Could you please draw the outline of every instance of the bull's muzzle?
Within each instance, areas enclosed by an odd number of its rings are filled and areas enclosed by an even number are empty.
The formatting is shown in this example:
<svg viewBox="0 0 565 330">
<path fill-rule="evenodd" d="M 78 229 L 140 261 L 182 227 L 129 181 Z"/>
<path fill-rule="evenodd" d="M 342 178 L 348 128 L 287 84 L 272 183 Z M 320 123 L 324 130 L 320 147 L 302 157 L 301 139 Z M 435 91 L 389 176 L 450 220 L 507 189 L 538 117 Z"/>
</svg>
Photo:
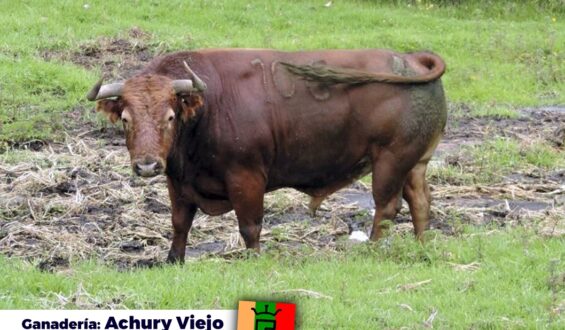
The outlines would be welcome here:
<svg viewBox="0 0 565 330">
<path fill-rule="evenodd" d="M 133 169 L 134 173 L 140 176 L 145 177 L 153 177 L 160 174 L 164 173 L 164 161 L 150 157 L 146 157 L 142 159 L 137 159 L 132 162 Z"/>
</svg>

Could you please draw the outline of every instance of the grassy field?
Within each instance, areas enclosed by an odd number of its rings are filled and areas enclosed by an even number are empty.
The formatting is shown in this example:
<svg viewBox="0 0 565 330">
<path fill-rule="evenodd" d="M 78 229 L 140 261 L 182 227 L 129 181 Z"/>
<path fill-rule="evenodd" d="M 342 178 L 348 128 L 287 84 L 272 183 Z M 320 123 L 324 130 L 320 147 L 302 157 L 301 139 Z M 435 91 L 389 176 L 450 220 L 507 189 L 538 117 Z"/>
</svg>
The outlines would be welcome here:
<svg viewBox="0 0 565 330">
<path fill-rule="evenodd" d="M 422 328 L 431 315 L 436 314 L 428 323 L 439 329 L 547 328 L 560 329 L 565 325 L 560 313 L 563 308 L 563 264 L 559 263 L 565 252 L 565 241 L 558 239 L 544 239 L 529 230 L 489 231 L 467 228 L 460 237 L 446 237 L 437 233 L 429 233 L 430 240 L 424 249 L 409 236 L 392 235 L 380 244 L 355 246 L 348 253 L 326 254 L 303 250 L 298 256 L 282 251 L 269 251 L 260 256 L 230 261 L 211 259 L 180 266 L 118 272 L 94 262 L 72 265 L 72 269 L 53 274 L 41 272 L 32 264 L 1 259 L 0 308 L 148 308 L 181 309 L 189 307 L 197 309 L 219 308 L 236 309 L 239 299 L 290 301 L 298 303 L 299 328 L 361 329 L 400 328 Z M 301 294 L 298 289 L 310 291 Z"/>
<path fill-rule="evenodd" d="M 326 1 L 202 1 L 125 2 L 109 5 L 104 1 L 0 1 L 0 16 L 3 26 L 0 36 L 0 117 L 1 123 L 0 140 L 13 141 L 60 137 L 63 128 L 77 118 L 61 115 L 74 110 L 89 120 L 91 105 L 84 101 L 84 94 L 100 75 L 100 69 L 77 66 L 77 56 L 93 50 L 103 37 L 129 38 L 131 29 L 137 27 L 147 34 L 143 40 L 137 40 L 133 47 L 141 45 L 153 54 L 176 50 L 212 47 L 265 47 L 289 50 L 329 48 L 388 48 L 404 51 L 427 49 L 441 54 L 446 60 L 449 68 L 444 80 L 450 101 L 471 103 L 478 114 L 507 113 L 517 106 L 541 104 L 561 104 L 565 102 L 565 21 L 559 1 L 542 2 L 546 6 L 509 4 L 503 1 L 479 2 L 458 7 L 434 5 L 425 1 L 404 2 L 400 1 L 333 1 L 331 6 L 325 6 Z M 104 63 L 95 60 L 90 64 L 101 67 Z"/>
<path fill-rule="evenodd" d="M 565 327 L 565 205 L 563 187 L 565 161 L 562 113 L 532 115 L 522 109 L 565 104 L 565 3 L 561 0 L 517 2 L 495 1 L 276 1 L 272 0 L 196 1 L 0 1 L 0 233 L 0 308 L 78 308 L 235 309 L 240 299 L 296 302 L 300 328 L 356 329 L 403 328 L 477 329 L 540 328 L 561 329 Z M 129 259 L 120 265 L 123 243 L 139 242 L 129 254 L 132 259 L 151 256 L 161 262 L 168 247 L 171 229 L 164 182 L 152 185 L 131 177 L 125 148 L 110 134 L 118 132 L 96 116 L 85 94 L 102 73 L 111 80 L 128 76 L 155 55 L 171 51 L 210 47 L 255 47 L 294 50 L 329 48 L 389 48 L 401 51 L 431 50 L 444 57 L 449 68 L 443 79 L 449 102 L 449 123 L 445 141 L 440 146 L 441 156 L 428 172 L 435 202 L 432 211 L 435 222 L 424 247 L 412 239 L 406 212 L 382 242 L 352 246 L 347 240 L 348 225 L 371 224 L 368 209 L 350 211 L 346 203 L 335 203 L 318 219 L 307 218 L 302 200 L 283 190 L 267 197 L 266 251 L 260 256 L 203 256 L 180 266 L 164 266 L 152 259 L 150 269 L 133 267 Z M 230 238 L 236 232 L 233 214 L 216 221 L 203 217 L 190 234 L 191 249 Z M 101 231 L 89 232 L 86 227 L 94 221 Z M 293 237 L 306 237 L 298 248 Z M 33 143 L 40 141 L 40 150 L 32 150 Z M 323 247 L 329 237 L 331 248 Z"/>
</svg>

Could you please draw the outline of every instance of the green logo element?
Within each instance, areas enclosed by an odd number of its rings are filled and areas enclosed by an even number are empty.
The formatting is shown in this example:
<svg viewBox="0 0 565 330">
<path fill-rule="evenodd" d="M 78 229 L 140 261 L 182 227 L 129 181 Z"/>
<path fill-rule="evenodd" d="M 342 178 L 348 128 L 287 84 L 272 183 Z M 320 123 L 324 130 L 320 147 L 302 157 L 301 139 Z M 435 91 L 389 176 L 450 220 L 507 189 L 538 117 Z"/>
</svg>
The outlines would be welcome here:
<svg viewBox="0 0 565 330">
<path fill-rule="evenodd" d="M 255 314 L 255 330 L 276 330 L 276 315 L 283 310 L 281 309 L 276 310 L 276 303 L 257 302 L 256 307 L 258 308 L 251 308 Z M 259 308 L 262 307 L 263 311 L 258 313 L 258 310 L 262 310 Z M 275 311 L 271 313 L 269 310 Z"/>
</svg>

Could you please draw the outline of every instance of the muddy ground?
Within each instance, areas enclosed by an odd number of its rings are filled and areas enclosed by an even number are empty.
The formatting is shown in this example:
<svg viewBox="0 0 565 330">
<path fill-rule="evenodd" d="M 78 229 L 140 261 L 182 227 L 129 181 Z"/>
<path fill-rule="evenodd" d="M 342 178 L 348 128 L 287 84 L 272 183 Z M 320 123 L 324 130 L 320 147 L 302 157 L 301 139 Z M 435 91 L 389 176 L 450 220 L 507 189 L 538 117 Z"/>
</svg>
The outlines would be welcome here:
<svg viewBox="0 0 565 330">
<path fill-rule="evenodd" d="M 70 259 L 98 258 L 121 267 L 154 265 L 165 259 L 171 237 L 170 210 L 164 178 L 144 179 L 131 176 L 128 156 L 120 130 L 114 128 L 100 129 L 92 128 L 69 135 L 65 143 L 34 145 L 32 149 L 10 151 L 12 158 L 0 165 L 0 220 L 0 253 L 11 256 L 40 258 L 38 267 L 45 270 L 68 266 Z M 524 173 L 516 172 L 503 178 L 500 183 L 489 185 L 480 184 L 466 185 L 430 177 L 433 199 L 431 227 L 447 235 L 460 235 L 463 224 L 500 227 L 536 224 L 543 235 L 563 235 L 564 193 L 565 171 L 556 171 Z M 307 212 L 308 197 L 289 189 L 268 193 L 262 241 L 265 249 L 279 249 L 289 254 L 321 249 L 334 250 L 339 248 L 352 230 L 370 231 L 374 204 L 368 186 L 360 182 L 331 196 L 313 218 Z M 478 144 L 494 136 L 519 136 L 539 139 L 541 132 L 553 132 L 565 123 L 565 111 L 523 110 L 523 117 L 517 120 L 452 119 L 432 166 L 444 166 L 449 162 L 456 162 L 466 171 L 466 145 Z M 216 218 L 198 214 L 191 232 L 187 252 L 189 259 L 212 254 L 230 258 L 243 249 L 234 214 L 230 213 Z M 391 231 L 410 232 L 412 228 L 408 211 L 405 206 L 391 227 Z"/>
<path fill-rule="evenodd" d="M 143 179 L 132 176 L 122 133 L 116 127 L 100 128 L 91 125 L 70 129 L 65 142 L 19 144 L 2 156 L 0 166 L 0 254 L 33 259 L 40 269 L 48 271 L 67 267 L 72 260 L 95 258 L 122 268 L 159 265 L 166 257 L 171 239 L 170 210 L 164 178 Z M 499 179 L 497 184 L 464 184 L 456 179 L 430 175 L 433 200 L 430 228 L 447 235 L 460 235 L 464 224 L 499 227 L 518 226 L 533 226 L 543 235 L 564 236 L 565 169 L 544 172 L 538 168 L 531 171 L 516 171 Z M 308 197 L 289 189 L 272 192 L 266 198 L 262 244 L 265 249 L 276 249 L 288 254 L 341 249 L 352 230 L 370 231 L 374 206 L 369 187 L 361 181 L 329 197 L 315 218 L 307 213 Z M 520 116 L 514 119 L 471 118 L 466 105 L 452 105 L 445 138 L 439 146 L 431 166 L 437 168 L 448 165 L 460 167 L 462 174 L 480 170 L 473 166 L 467 146 L 480 146 L 483 142 L 498 136 L 512 137 L 520 141 L 541 140 L 562 149 L 565 126 L 565 108 L 553 107 L 520 110 Z M 79 51 L 65 54 L 43 53 L 44 59 L 69 61 L 88 67 L 101 62 L 111 77 L 127 77 L 155 55 L 144 43 L 148 37 L 144 32 L 131 29 L 129 39 L 106 39 L 81 47 Z M 235 257 L 243 248 L 234 212 L 217 217 L 211 217 L 198 213 L 189 237 L 187 258 L 198 258 L 216 255 L 228 258 Z M 408 209 L 405 205 L 389 230 L 397 232 L 412 232 Z"/>
</svg>

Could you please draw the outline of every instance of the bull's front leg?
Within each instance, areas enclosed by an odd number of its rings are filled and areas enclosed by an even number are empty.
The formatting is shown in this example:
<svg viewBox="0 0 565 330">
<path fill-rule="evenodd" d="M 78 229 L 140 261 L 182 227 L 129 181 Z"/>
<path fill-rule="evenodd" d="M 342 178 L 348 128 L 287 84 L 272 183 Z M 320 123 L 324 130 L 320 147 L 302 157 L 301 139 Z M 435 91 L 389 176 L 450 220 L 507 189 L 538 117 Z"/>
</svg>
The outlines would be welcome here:
<svg viewBox="0 0 565 330">
<path fill-rule="evenodd" d="M 172 184 L 169 179 L 168 186 L 171 203 L 172 213 L 173 237 L 171 247 L 167 259 L 168 263 L 184 262 L 185 252 L 188 233 L 191 227 L 197 208 L 196 204 L 187 203 L 180 199 L 178 194 L 176 193 Z"/>
<path fill-rule="evenodd" d="M 263 203 L 265 191 L 265 180 L 260 171 L 239 170 L 229 172 L 226 178 L 227 189 L 229 198 L 238 219 L 239 229 L 240 233 L 243 238 L 247 248 L 250 249 L 260 250 L 260 235 L 262 227 L 263 213 Z"/>
</svg>

